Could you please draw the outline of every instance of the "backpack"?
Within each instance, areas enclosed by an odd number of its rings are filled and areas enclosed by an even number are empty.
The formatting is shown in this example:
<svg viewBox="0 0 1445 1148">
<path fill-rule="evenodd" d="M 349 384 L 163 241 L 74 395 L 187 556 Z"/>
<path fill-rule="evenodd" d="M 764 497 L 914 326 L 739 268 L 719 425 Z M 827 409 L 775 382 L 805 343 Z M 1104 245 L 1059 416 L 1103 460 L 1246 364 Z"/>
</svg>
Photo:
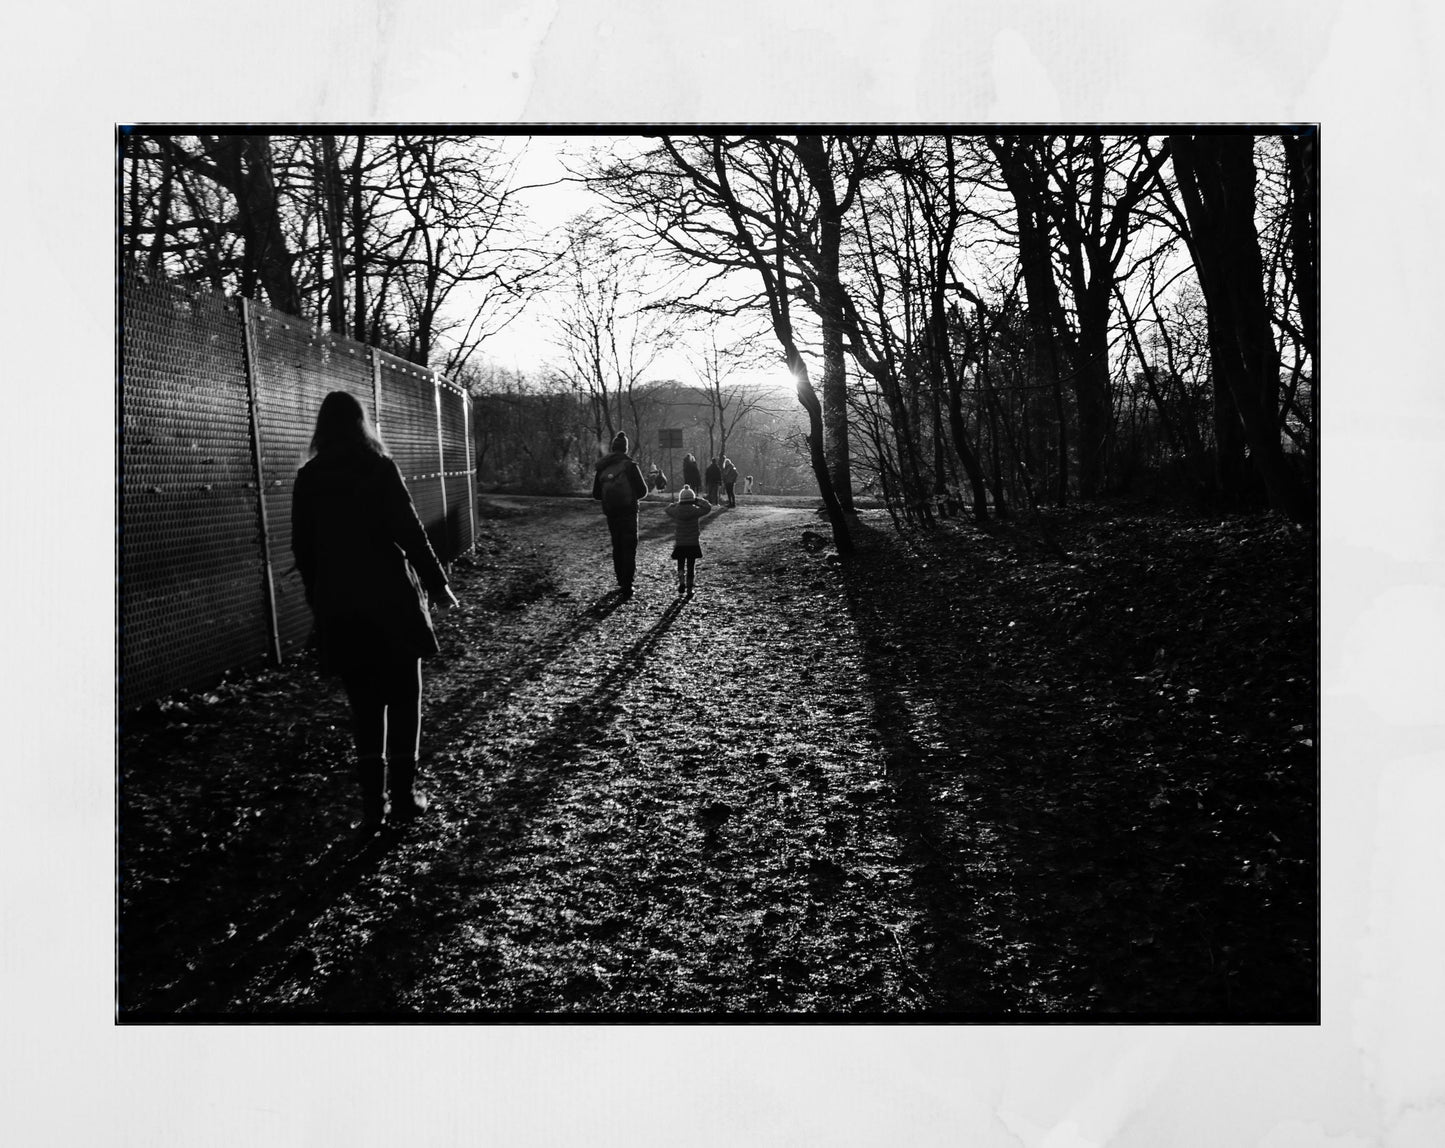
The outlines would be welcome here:
<svg viewBox="0 0 1445 1148">
<path fill-rule="evenodd" d="M 625 458 L 600 472 L 601 501 L 604 512 L 622 511 L 628 509 L 635 501 L 628 480 L 628 468 L 632 465 L 630 459 Z"/>
<path fill-rule="evenodd" d="M 723 469 L 723 481 L 730 485 L 735 483 L 738 477 L 738 472 L 735 466 L 729 461 Z"/>
</svg>

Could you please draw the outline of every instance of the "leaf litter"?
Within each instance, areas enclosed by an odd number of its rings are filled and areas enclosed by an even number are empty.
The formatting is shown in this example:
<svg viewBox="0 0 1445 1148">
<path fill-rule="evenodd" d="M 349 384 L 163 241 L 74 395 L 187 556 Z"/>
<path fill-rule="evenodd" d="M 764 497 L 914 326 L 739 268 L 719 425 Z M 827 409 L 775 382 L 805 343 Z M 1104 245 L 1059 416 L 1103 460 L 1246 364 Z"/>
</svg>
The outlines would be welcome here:
<svg viewBox="0 0 1445 1148">
<path fill-rule="evenodd" d="M 421 776 L 434 806 L 415 826 L 358 839 L 345 699 L 307 657 L 127 714 L 120 739 L 120 999 L 122 1016 L 893 1016 L 974 1018 L 1308 1019 L 1317 1014 L 1318 812 L 1315 563 L 1311 543 L 1275 518 L 1204 519 L 1119 508 L 1076 510 L 985 530 L 952 522 L 930 536 L 898 537 L 878 511 L 856 517 L 857 557 L 839 564 L 809 511 L 746 504 L 707 523 L 697 594 L 678 598 L 659 508 L 644 506 L 638 595 L 622 603 L 612 591 L 605 527 L 589 502 L 517 499 L 480 521 L 477 553 L 452 568 L 461 607 L 438 621 L 443 653 L 427 664 Z"/>
</svg>

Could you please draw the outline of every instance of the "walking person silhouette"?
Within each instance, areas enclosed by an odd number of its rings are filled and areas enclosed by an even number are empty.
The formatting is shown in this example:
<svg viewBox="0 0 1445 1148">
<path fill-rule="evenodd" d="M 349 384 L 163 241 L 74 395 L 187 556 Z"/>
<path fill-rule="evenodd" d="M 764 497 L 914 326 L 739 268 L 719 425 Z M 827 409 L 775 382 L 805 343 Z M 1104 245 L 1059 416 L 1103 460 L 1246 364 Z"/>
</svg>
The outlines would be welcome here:
<svg viewBox="0 0 1445 1148">
<path fill-rule="evenodd" d="M 323 671 L 340 677 L 351 708 L 362 813 L 359 827 L 370 832 L 380 827 L 388 812 L 394 821 L 410 820 L 426 809 L 429 801 L 415 790 L 422 689 L 420 658 L 439 652 L 427 603 L 442 612 L 458 603 L 421 524 L 401 474 L 356 397 L 341 391 L 329 393 L 320 406 L 311 445 L 312 458 L 297 473 L 292 505 L 292 548 L 315 622 Z"/>
<path fill-rule="evenodd" d="M 689 452 L 683 457 L 683 484 L 692 487 L 695 492 L 702 488 L 702 474 L 695 456 Z"/>
<path fill-rule="evenodd" d="M 724 457 L 722 464 L 721 475 L 728 507 L 736 508 L 735 485 L 739 476 L 739 472 L 731 459 Z"/>
<path fill-rule="evenodd" d="M 707 493 L 707 500 L 714 505 L 718 505 L 719 497 L 718 492 L 722 477 L 721 459 L 715 458 L 710 461 L 705 473 L 705 477 Z"/>
<path fill-rule="evenodd" d="M 610 452 L 602 457 L 596 465 L 592 497 L 600 501 L 609 527 L 614 571 L 622 595 L 626 598 L 632 597 L 638 541 L 638 501 L 647 494 L 647 486 L 639 466 L 628 455 L 629 440 L 625 433 L 619 431 L 612 440 Z"/>
</svg>

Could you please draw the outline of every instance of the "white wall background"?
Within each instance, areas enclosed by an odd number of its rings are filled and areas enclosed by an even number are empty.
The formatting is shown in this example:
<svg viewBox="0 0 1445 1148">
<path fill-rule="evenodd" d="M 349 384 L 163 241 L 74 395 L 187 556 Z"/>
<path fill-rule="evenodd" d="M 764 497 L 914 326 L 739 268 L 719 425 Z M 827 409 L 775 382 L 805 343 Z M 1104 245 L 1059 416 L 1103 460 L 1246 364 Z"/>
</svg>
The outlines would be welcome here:
<svg viewBox="0 0 1445 1148">
<path fill-rule="evenodd" d="M 896 3 L 737 0 L 699 10 L 672 0 L 498 0 L 472 5 L 406 0 L 217 5 L 155 0 L 112 6 L 57 1 L 6 8 L 4 46 L 3 414 L 16 440 L 4 454 L 6 784 L 0 794 L 0 1123 L 21 1145 L 637 1144 L 1155 1146 L 1279 1148 L 1445 1145 L 1445 1061 L 1442 920 L 1445 916 L 1445 722 L 1439 663 L 1445 636 L 1445 393 L 1442 389 L 1439 139 L 1445 18 L 1424 0 L 1236 0 L 1167 4 L 1135 0 Z M 1324 1024 L 1317 1028 L 606 1027 L 113 1027 L 114 510 L 113 129 L 115 122 L 585 121 L 1321 121 L 1324 171 Z"/>
</svg>

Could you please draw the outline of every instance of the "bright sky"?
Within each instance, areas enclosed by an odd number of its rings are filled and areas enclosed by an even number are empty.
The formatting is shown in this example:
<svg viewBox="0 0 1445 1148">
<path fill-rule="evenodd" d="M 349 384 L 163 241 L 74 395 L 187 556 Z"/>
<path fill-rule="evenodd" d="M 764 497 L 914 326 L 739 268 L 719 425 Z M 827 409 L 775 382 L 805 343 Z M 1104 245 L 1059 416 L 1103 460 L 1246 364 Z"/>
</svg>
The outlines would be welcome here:
<svg viewBox="0 0 1445 1148">
<path fill-rule="evenodd" d="M 577 171 L 584 165 L 582 157 L 599 148 L 614 149 L 620 145 L 617 136 L 554 136 L 511 137 L 511 143 L 521 154 L 514 181 L 517 186 L 542 185 L 565 180 L 568 166 Z M 527 371 L 561 359 L 548 332 L 546 300 L 537 300 L 519 317 L 483 345 L 481 353 L 500 366 Z M 539 230 L 552 230 L 561 227 L 574 217 L 602 203 L 577 182 L 560 182 L 553 186 L 536 186 L 518 195 Z M 654 363 L 648 378 L 696 381 L 696 372 L 688 361 L 688 347 L 662 353 Z M 729 376 L 729 382 L 772 387 L 792 393 L 793 383 L 778 354 L 777 368 L 748 372 L 740 370 Z"/>
</svg>

